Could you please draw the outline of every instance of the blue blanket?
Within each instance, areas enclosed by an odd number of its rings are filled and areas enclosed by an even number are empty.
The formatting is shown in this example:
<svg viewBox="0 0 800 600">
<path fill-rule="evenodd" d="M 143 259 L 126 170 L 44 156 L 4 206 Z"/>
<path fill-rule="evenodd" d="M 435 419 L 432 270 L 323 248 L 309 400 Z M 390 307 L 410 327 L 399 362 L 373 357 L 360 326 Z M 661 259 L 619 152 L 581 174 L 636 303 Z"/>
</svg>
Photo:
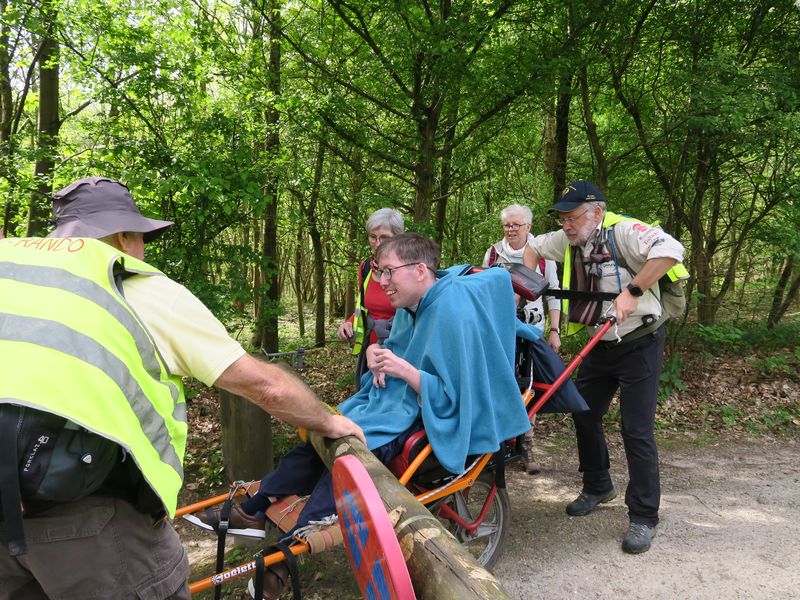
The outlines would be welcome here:
<svg viewBox="0 0 800 600">
<path fill-rule="evenodd" d="M 364 376 L 360 391 L 340 405 L 340 410 L 364 429 L 370 450 L 390 441 L 407 429 L 421 416 L 436 457 L 449 472 L 459 473 L 464 470 L 467 456 L 497 451 L 501 442 L 524 433 L 530 427 L 514 374 L 515 335 L 517 324 L 513 293 L 509 274 L 503 269 L 489 269 L 470 276 L 459 276 L 465 267 L 457 266 L 438 273 L 441 277 L 422 298 L 415 314 L 406 309 L 398 310 L 385 346 L 417 367 L 421 374 L 421 395 L 399 379 L 387 376 L 385 388 L 374 388 L 370 372 Z"/>
</svg>

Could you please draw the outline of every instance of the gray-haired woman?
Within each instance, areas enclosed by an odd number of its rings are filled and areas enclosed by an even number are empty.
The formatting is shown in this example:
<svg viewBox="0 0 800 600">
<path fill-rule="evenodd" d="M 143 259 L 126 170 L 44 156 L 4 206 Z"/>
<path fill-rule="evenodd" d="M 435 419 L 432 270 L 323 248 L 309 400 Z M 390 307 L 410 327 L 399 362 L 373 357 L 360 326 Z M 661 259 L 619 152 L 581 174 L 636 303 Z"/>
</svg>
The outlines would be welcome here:
<svg viewBox="0 0 800 600">
<path fill-rule="evenodd" d="M 511 204 L 499 213 L 504 235 L 503 239 L 488 248 L 484 257 L 483 266 L 515 263 L 522 264 L 535 271 L 547 279 L 551 289 L 559 289 L 555 262 L 540 260 L 538 264 L 532 263 L 531 251 L 527 244 L 533 237 L 530 233 L 532 218 L 532 213 L 529 207 L 518 204 Z M 525 304 L 523 311 L 527 322 L 544 333 L 547 316 L 550 320 L 546 339 L 556 353 L 561 345 L 559 332 L 560 320 L 560 301 L 554 298 L 548 298 L 547 303 L 548 314 L 545 315 L 542 297 Z M 524 470 L 529 474 L 534 474 L 540 471 L 533 452 L 533 429 L 525 433 L 521 441 Z"/>
<path fill-rule="evenodd" d="M 355 376 L 356 386 L 360 388 L 362 375 L 367 372 L 366 357 L 366 348 L 373 343 L 383 343 L 389 334 L 395 311 L 381 286 L 372 275 L 372 262 L 375 251 L 383 240 L 391 238 L 404 232 L 404 221 L 402 215 L 394 209 L 382 208 L 372 213 L 366 222 L 366 228 L 371 256 L 360 263 L 358 273 L 359 292 L 355 312 L 338 327 L 337 334 L 342 341 L 348 341 L 353 348 L 352 354 L 357 356 Z"/>
</svg>

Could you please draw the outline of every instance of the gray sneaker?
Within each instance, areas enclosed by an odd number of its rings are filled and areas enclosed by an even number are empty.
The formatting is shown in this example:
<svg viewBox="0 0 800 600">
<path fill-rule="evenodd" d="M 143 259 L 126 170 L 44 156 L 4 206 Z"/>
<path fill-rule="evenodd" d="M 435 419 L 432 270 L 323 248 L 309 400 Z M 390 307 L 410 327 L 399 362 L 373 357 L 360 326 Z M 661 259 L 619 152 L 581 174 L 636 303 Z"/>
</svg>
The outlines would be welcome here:
<svg viewBox="0 0 800 600">
<path fill-rule="evenodd" d="M 628 531 L 623 540 L 622 544 L 622 548 L 626 553 L 635 554 L 646 552 L 650 549 L 651 541 L 655 536 L 656 532 L 656 527 L 640 523 L 631 522 Z"/>
<path fill-rule="evenodd" d="M 609 502 L 615 498 L 617 494 L 616 490 L 612 488 L 609 492 L 602 494 L 592 494 L 582 491 L 576 499 L 566 506 L 566 512 L 571 516 L 584 516 L 590 514 L 598 504 Z"/>
<path fill-rule="evenodd" d="M 540 473 L 541 469 L 535 458 L 533 447 L 533 434 L 531 429 L 523 435 L 520 445 L 523 461 L 523 469 L 527 474 L 532 475 Z"/>
</svg>

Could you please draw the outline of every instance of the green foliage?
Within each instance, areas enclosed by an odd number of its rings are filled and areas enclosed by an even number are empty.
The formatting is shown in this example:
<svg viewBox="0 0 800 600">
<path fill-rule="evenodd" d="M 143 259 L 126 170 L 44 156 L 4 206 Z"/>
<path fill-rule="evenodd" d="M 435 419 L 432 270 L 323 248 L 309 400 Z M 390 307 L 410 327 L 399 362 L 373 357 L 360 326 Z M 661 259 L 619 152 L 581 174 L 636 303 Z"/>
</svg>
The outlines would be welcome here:
<svg viewBox="0 0 800 600">
<path fill-rule="evenodd" d="M 748 363 L 757 371 L 765 376 L 773 376 L 777 377 L 797 374 L 800 367 L 800 347 L 791 354 L 779 354 L 768 356 L 762 358 L 756 357 L 752 357 L 748 358 Z"/>
<path fill-rule="evenodd" d="M 744 347 L 745 343 L 744 338 L 744 330 L 730 323 L 722 323 L 722 324 L 711 326 L 697 325 L 697 334 L 704 346 L 712 353 L 718 353 L 724 350 L 731 351 L 737 351 Z"/>
<path fill-rule="evenodd" d="M 690 329 L 683 334 L 684 341 L 691 342 L 691 337 L 693 333 L 704 349 L 714 354 L 733 352 L 740 352 L 744 350 L 765 352 L 783 348 L 795 349 L 800 338 L 800 322 L 796 319 L 780 323 L 771 329 L 762 323 L 745 323 L 737 324 L 726 322 L 711 326 L 697 325 L 695 329 Z"/>
<path fill-rule="evenodd" d="M 741 406 L 726 404 L 719 407 L 718 412 L 719 417 L 721 420 L 723 427 L 727 428 L 731 428 L 741 423 L 746 415 Z"/>
<path fill-rule="evenodd" d="M 680 376 L 683 368 L 683 364 L 680 352 L 676 352 L 663 364 L 660 377 L 659 398 L 663 400 L 676 393 L 684 391 L 688 388 Z"/>
</svg>

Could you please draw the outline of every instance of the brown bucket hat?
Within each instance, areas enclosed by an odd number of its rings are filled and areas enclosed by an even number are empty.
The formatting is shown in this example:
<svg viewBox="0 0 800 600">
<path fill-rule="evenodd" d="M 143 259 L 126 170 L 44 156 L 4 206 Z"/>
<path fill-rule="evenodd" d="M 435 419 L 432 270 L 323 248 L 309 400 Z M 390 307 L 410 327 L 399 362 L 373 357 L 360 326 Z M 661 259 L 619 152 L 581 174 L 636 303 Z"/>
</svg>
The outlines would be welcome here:
<svg viewBox="0 0 800 600">
<path fill-rule="evenodd" d="M 103 177 L 89 177 L 74 182 L 53 195 L 53 213 L 55 228 L 47 237 L 85 237 L 97 239 L 120 232 L 142 232 L 145 242 L 150 242 L 160 236 L 173 222 L 150 219 L 141 215 L 127 187 L 117 181 Z"/>
</svg>

